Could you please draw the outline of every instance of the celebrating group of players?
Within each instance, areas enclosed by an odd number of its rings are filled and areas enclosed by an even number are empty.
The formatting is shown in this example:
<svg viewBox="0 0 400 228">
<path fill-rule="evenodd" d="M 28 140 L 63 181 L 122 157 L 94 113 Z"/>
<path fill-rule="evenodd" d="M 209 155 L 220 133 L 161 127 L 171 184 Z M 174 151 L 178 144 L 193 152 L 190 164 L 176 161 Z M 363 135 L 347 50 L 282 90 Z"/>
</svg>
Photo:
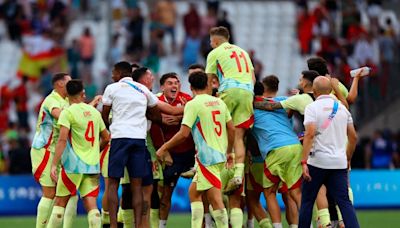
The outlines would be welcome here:
<svg viewBox="0 0 400 228">
<path fill-rule="evenodd" d="M 330 78 L 325 60 L 317 57 L 307 60 L 309 70 L 301 72 L 300 85 L 301 92 L 288 98 L 276 97 L 280 80 L 274 75 L 267 76 L 260 82 L 256 82 L 251 61 L 247 53 L 239 47 L 229 43 L 229 31 L 222 26 L 210 29 L 210 40 L 213 50 L 209 53 L 205 70 L 201 65 L 192 65 L 189 70 L 189 81 L 193 97 L 180 91 L 180 79 L 176 73 L 165 73 L 160 80 L 162 93 L 156 95 L 151 92 L 154 79 L 149 69 L 125 62 L 115 64 L 112 73 L 113 83 L 107 86 L 102 97 L 98 96 L 89 104 L 84 103 L 85 97 L 84 87 L 81 80 L 72 80 L 68 74 L 60 73 L 53 76 L 53 92 L 42 102 L 31 152 L 34 178 L 42 185 L 43 195 L 38 205 L 36 227 L 71 227 L 76 213 L 78 191 L 88 213 L 89 227 L 117 226 L 120 221 L 126 227 L 166 227 L 172 193 L 180 175 L 193 178 L 189 191 L 192 213 L 190 227 L 210 227 L 243 227 L 243 208 L 247 206 L 248 216 L 247 227 L 254 227 L 254 216 L 261 227 L 282 227 L 280 210 L 275 194 L 280 191 L 286 206 L 286 218 L 291 227 L 298 227 L 298 210 L 301 204 L 302 154 L 301 133 L 305 128 L 294 129 L 290 118 L 293 114 L 301 120 L 307 105 L 313 103 L 313 80 L 319 76 L 329 77 L 335 97 L 347 107 L 356 99 L 359 76 L 355 77 L 350 92 L 336 79 Z M 326 188 L 321 187 L 316 202 L 317 213 L 320 227 L 333 227 L 333 220 L 329 213 Z M 96 203 L 99 192 L 100 172 L 106 181 L 101 214 Z M 264 193 L 267 202 L 268 214 L 260 203 L 260 193 Z M 118 187 L 122 184 L 122 198 L 118 200 Z"/>
</svg>

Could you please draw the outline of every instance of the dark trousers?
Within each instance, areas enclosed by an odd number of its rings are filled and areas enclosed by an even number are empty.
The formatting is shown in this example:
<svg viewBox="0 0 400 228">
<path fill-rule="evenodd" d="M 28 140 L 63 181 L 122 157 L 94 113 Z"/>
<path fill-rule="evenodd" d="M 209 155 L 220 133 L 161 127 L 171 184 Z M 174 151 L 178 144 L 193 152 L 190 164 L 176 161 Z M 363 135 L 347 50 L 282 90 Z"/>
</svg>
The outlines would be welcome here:
<svg viewBox="0 0 400 228">
<path fill-rule="evenodd" d="M 320 188 L 323 184 L 326 186 L 330 194 L 339 207 L 343 218 L 344 222 L 346 228 L 358 228 L 360 227 L 358 223 L 356 215 L 355 210 L 349 198 L 348 192 L 347 177 L 347 169 L 323 169 L 308 165 L 309 173 L 311 177 L 311 182 L 303 181 L 302 188 L 302 195 L 301 206 L 299 216 L 299 228 L 309 228 L 311 223 L 313 206 Z"/>
</svg>

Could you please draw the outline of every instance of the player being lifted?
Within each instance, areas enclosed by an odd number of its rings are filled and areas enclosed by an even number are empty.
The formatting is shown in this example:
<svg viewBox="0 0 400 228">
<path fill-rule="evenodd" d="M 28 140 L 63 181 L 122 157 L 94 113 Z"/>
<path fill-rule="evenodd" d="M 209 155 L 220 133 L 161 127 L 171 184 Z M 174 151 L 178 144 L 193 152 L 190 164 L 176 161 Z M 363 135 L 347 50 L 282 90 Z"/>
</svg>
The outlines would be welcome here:
<svg viewBox="0 0 400 228">
<path fill-rule="evenodd" d="M 227 160 L 228 167 L 232 165 L 233 161 L 232 146 L 234 142 L 234 128 L 228 108 L 222 100 L 209 95 L 208 76 L 202 72 L 194 72 L 189 77 L 189 81 L 193 92 L 195 96 L 194 99 L 186 104 L 184 114 L 180 131 L 157 151 L 157 156 L 161 157 L 171 149 L 183 142 L 192 134 L 197 150 L 197 171 L 189 190 L 189 194 L 191 203 L 192 217 L 191 228 L 202 228 L 204 210 L 202 200 L 203 193 L 206 193 L 209 201 L 213 208 L 212 214 L 216 223 L 217 227 L 228 227 L 228 216 L 222 200 L 221 187 L 221 173 Z"/>
<path fill-rule="evenodd" d="M 100 148 L 102 148 L 109 142 L 109 134 L 99 112 L 92 106 L 84 103 L 85 95 L 83 85 L 81 80 L 71 80 L 66 85 L 70 106 L 61 113 L 58 122 L 60 126 L 60 133 L 51 167 L 51 176 L 54 181 L 58 182 L 55 201 L 51 217 L 50 216 L 49 227 L 61 227 L 63 220 L 64 211 L 70 197 L 76 195 L 78 190 L 83 199 L 85 207 L 88 213 L 88 217 L 89 227 L 101 227 L 101 220 L 96 201 L 99 192 L 100 154 Z M 57 174 L 57 166 L 61 159 L 62 166 L 61 172 Z M 100 145 L 100 136 L 102 140 Z"/>
<path fill-rule="evenodd" d="M 233 175 L 227 175 L 230 179 L 223 192 L 231 192 L 241 186 L 243 182 L 245 153 L 244 137 L 247 131 L 254 123 L 253 108 L 253 89 L 255 80 L 254 73 L 254 68 L 247 52 L 239 47 L 228 42 L 230 36 L 228 30 L 224 27 L 215 27 L 210 30 L 210 42 L 213 49 L 207 56 L 207 61 L 206 72 L 209 76 L 210 80 L 217 75 L 219 82 L 219 87 L 218 92 L 219 96 L 226 104 L 230 112 L 235 129 L 235 140 L 234 144 L 235 158 L 235 165 Z M 231 225 L 235 227 L 242 224 L 243 220 L 243 214 L 240 206 L 241 202 L 241 198 L 240 194 L 232 194 L 229 200 L 231 211 Z"/>
</svg>

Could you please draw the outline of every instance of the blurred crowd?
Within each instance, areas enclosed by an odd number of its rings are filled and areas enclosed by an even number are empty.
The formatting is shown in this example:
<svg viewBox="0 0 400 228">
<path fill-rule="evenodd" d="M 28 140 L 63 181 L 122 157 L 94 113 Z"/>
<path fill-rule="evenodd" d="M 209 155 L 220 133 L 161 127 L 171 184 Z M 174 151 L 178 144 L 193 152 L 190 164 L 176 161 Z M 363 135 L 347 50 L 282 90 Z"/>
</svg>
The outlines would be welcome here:
<svg viewBox="0 0 400 228">
<path fill-rule="evenodd" d="M 350 70 L 365 66 L 371 67 L 372 71 L 369 77 L 361 81 L 359 89 L 359 98 L 356 106 L 358 110 L 353 110 L 358 119 L 367 118 L 369 113 L 373 113 L 371 109 L 380 109 L 375 103 L 383 103 L 399 96 L 396 86 L 400 81 L 396 73 L 399 69 L 398 64 L 400 51 L 400 28 L 397 17 L 393 11 L 384 10 L 382 0 L 367 0 L 363 1 L 355 0 L 336 1 L 332 0 L 322 0 L 311 10 L 310 5 L 311 1 L 303 0 L 297 0 L 298 10 L 297 32 L 300 50 L 303 55 L 313 54 L 321 56 L 329 62 L 332 75 L 339 78 L 349 89 L 352 81 Z"/>
<path fill-rule="evenodd" d="M 44 97 L 52 91 L 51 77 L 54 72 L 69 71 L 73 78 L 79 78 L 84 81 L 86 95 L 89 100 L 103 91 L 106 84 L 111 81 L 109 69 L 104 74 L 104 84 L 98 84 L 92 74 L 96 55 L 96 42 L 100 42 L 93 27 L 84 27 L 79 35 L 67 41 L 66 34 L 74 20 L 86 20 L 99 21 L 102 16 L 99 2 L 94 0 L 0 0 L 0 23 L 5 25 L 7 33 L 0 36 L 0 42 L 7 37 L 20 46 L 29 60 L 40 60 L 35 71 L 18 71 L 19 84 L 10 88 L 10 83 L 3 84 L 0 89 L 0 173 L 31 173 L 29 157 L 30 141 L 32 134 L 32 120 L 36 121 L 38 109 Z M 316 54 L 323 57 L 329 62 L 332 74 L 338 77 L 347 87 L 351 85 L 350 70 L 361 66 L 368 66 L 372 68 L 371 76 L 363 79 L 360 85 L 357 109 L 357 117 L 362 118 L 366 110 L 379 101 L 391 99 L 392 92 L 400 81 L 393 72 L 398 71 L 399 45 L 399 26 L 396 18 L 383 13 L 382 2 L 378 0 L 358 1 L 348 0 L 344 1 L 326 0 L 319 1 L 316 6 L 311 8 L 306 0 L 296 0 L 298 7 L 297 31 L 301 54 L 306 55 Z M 177 58 L 184 73 L 190 64 L 203 63 L 210 49 L 208 31 L 213 26 L 226 26 L 232 35 L 230 42 L 234 43 L 234 25 L 230 23 L 228 12 L 221 9 L 219 1 L 190 1 L 187 10 L 182 16 L 178 14 L 176 3 L 171 0 L 150 0 L 140 3 L 147 4 L 146 13 L 137 0 L 111 0 L 106 2 L 110 10 L 110 45 L 106 59 L 108 66 L 122 60 L 139 63 L 151 69 L 155 76 L 166 72 L 160 72 L 161 58 L 173 56 Z M 371 138 L 361 139 L 357 148 L 354 168 L 400 168 L 399 149 L 399 133 L 393 134 L 387 131 L 378 132 Z M 249 50 L 257 78 L 263 77 L 263 65 L 255 56 L 254 50 Z M 182 23 L 184 35 L 183 41 L 177 38 L 178 23 Z M 199 9 L 200 4 L 206 5 L 206 10 L 203 14 Z"/>
</svg>

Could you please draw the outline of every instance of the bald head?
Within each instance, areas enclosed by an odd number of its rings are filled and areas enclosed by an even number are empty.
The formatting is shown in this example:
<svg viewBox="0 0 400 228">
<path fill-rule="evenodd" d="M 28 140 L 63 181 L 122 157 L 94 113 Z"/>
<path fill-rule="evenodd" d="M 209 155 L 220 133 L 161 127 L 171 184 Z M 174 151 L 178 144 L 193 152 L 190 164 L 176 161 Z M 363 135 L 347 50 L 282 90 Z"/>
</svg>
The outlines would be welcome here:
<svg viewBox="0 0 400 228">
<path fill-rule="evenodd" d="M 319 76 L 315 78 L 313 84 L 313 92 L 316 97 L 322 95 L 328 95 L 331 93 L 332 89 L 330 79 L 324 76 Z"/>
</svg>

